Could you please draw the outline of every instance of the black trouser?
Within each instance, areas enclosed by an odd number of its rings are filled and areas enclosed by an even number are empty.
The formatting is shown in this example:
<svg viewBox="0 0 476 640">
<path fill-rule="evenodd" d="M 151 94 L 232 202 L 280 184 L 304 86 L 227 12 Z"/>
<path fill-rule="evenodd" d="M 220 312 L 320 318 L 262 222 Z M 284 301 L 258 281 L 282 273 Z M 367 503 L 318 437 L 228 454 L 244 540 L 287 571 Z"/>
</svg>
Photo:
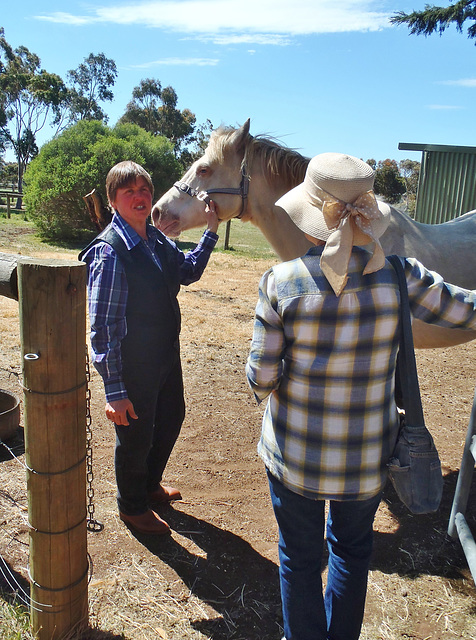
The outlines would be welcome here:
<svg viewBox="0 0 476 640">
<path fill-rule="evenodd" d="M 165 468 L 181 429 L 185 414 L 182 372 L 180 356 L 177 350 L 173 349 L 162 359 L 161 366 L 154 368 L 142 365 L 124 365 L 123 375 L 127 391 L 138 418 L 134 420 L 129 418 L 129 426 L 116 425 L 116 442 L 115 459 L 116 479 L 118 490 L 118 506 L 120 511 L 128 515 L 140 515 L 148 510 L 147 495 L 158 488 Z"/>
</svg>

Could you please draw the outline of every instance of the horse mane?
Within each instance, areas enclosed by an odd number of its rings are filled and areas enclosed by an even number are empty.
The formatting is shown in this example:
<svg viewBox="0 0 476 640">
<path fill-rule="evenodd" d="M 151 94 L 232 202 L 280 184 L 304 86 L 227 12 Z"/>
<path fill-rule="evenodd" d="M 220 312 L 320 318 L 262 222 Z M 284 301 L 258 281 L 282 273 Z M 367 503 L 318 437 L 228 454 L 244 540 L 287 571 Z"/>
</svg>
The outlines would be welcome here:
<svg viewBox="0 0 476 640">
<path fill-rule="evenodd" d="M 248 169 L 256 159 L 260 162 L 262 171 L 266 178 L 270 182 L 279 177 L 280 182 L 286 183 L 290 188 L 302 182 L 310 159 L 302 155 L 294 149 L 287 147 L 274 138 L 263 134 L 252 136 L 248 134 L 245 143 L 242 162 L 242 168 Z M 233 135 L 237 130 L 231 127 L 221 126 L 212 132 L 207 149 L 207 154 L 212 161 L 223 162 L 231 144 Z"/>
</svg>

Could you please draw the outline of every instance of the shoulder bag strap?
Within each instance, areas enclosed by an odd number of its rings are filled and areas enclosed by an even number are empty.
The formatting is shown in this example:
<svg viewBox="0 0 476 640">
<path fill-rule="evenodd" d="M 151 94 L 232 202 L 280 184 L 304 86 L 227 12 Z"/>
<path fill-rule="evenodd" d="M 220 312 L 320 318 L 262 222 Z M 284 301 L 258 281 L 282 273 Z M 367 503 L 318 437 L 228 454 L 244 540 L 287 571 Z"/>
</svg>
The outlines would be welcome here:
<svg viewBox="0 0 476 640">
<path fill-rule="evenodd" d="M 401 259 L 395 255 L 386 257 L 396 270 L 400 291 L 400 344 L 397 362 L 397 374 L 400 380 L 401 390 L 407 425 L 414 426 L 424 426 L 424 418 L 419 387 L 415 355 L 414 350 L 410 308 L 406 278 L 404 268 Z"/>
</svg>

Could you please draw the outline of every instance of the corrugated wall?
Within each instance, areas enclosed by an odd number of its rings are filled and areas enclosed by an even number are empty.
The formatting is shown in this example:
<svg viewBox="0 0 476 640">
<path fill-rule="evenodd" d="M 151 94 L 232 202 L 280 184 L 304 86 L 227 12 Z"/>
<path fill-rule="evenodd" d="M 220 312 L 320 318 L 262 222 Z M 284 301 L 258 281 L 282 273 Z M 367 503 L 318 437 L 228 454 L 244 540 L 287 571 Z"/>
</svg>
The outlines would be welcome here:
<svg viewBox="0 0 476 640">
<path fill-rule="evenodd" d="M 471 210 L 476 209 L 476 147 L 451 147 L 443 145 L 405 145 L 401 144 L 398 149 L 415 150 L 422 150 L 422 160 L 415 215 L 416 220 L 426 223 L 440 223 L 451 220 Z"/>
</svg>

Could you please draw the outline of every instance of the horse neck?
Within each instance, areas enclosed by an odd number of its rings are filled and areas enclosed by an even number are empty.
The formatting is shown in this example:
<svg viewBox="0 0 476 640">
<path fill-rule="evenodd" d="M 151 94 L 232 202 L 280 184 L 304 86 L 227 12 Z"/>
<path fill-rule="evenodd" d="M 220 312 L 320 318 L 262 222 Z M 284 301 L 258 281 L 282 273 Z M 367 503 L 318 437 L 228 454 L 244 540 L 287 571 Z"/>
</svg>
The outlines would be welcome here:
<svg viewBox="0 0 476 640">
<path fill-rule="evenodd" d="M 312 245 L 283 209 L 274 203 L 290 188 L 288 184 L 284 186 L 277 179 L 272 180 L 268 179 L 261 173 L 252 173 L 247 211 L 244 221 L 248 220 L 253 224 L 258 227 L 273 249 L 282 261 L 290 260 L 305 254 Z"/>
</svg>

